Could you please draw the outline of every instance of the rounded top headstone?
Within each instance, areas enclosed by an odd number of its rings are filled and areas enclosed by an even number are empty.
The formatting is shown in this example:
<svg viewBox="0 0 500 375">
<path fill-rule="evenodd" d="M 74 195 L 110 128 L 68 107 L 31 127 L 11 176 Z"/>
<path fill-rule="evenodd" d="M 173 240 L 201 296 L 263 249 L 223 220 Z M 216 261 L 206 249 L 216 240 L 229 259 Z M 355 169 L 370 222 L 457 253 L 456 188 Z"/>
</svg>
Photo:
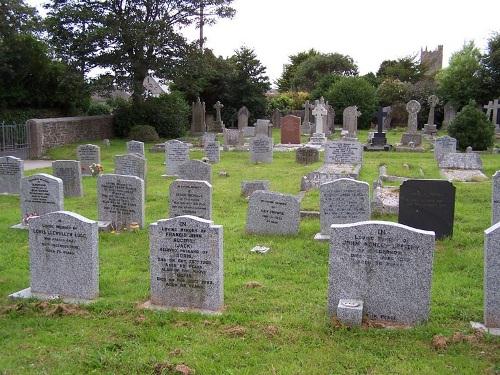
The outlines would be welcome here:
<svg viewBox="0 0 500 375">
<path fill-rule="evenodd" d="M 409 113 L 417 113 L 420 111 L 421 107 L 420 103 L 419 102 L 415 100 L 412 100 L 407 103 L 406 108 Z"/>
</svg>

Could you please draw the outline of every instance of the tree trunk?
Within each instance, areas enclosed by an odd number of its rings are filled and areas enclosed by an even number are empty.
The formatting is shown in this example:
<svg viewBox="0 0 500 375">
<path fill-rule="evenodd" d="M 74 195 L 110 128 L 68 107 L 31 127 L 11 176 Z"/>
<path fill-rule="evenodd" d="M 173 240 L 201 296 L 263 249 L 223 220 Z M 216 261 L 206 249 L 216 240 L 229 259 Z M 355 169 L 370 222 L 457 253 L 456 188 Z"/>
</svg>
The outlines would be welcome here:
<svg viewBox="0 0 500 375">
<path fill-rule="evenodd" d="M 132 94 L 132 98 L 135 103 L 139 103 L 143 101 L 144 99 L 144 95 L 145 89 L 143 83 L 147 75 L 147 69 L 141 66 L 141 67 L 137 68 L 133 70 L 133 77 L 132 88 L 133 92 Z"/>
</svg>

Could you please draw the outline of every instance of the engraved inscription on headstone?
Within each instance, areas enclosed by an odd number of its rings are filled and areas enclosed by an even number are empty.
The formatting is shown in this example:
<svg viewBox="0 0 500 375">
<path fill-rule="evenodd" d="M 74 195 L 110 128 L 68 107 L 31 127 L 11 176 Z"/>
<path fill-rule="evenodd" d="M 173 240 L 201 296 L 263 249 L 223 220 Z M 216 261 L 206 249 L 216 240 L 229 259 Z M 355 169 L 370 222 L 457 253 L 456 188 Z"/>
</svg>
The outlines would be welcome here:
<svg viewBox="0 0 500 375">
<path fill-rule="evenodd" d="M 209 161 L 211 163 L 219 163 L 220 159 L 220 146 L 219 142 L 215 141 L 213 142 L 207 142 L 204 147 L 205 156 Z"/>
<path fill-rule="evenodd" d="M 340 299 L 362 300 L 364 311 L 371 320 L 389 321 L 394 323 L 413 324 L 424 322 L 428 319 L 429 314 L 433 256 L 435 244 L 434 233 L 416 229 L 401 224 L 379 221 L 368 221 L 348 224 L 335 224 L 331 226 L 330 241 L 328 303 L 328 312 L 335 316 Z"/>
<path fill-rule="evenodd" d="M 189 215 L 198 217 L 209 220 L 212 220 L 212 187 L 207 181 L 185 180 L 178 179 L 173 181 L 169 189 L 169 218 L 185 215 Z"/>
<path fill-rule="evenodd" d="M 325 157 L 324 164 L 361 164 L 363 159 L 363 148 L 361 143 L 352 141 L 334 141 L 325 143 Z"/>
<path fill-rule="evenodd" d="M 50 175 L 41 173 L 25 177 L 21 180 L 21 206 L 22 220 L 30 216 L 40 216 L 52 212 L 64 210 L 64 204 L 63 183 L 61 179 Z"/>
<path fill-rule="evenodd" d="M 140 178 L 146 181 L 146 160 L 143 156 L 136 154 L 128 154 L 124 155 L 119 155 L 115 156 L 115 174 L 135 176 Z"/>
<path fill-rule="evenodd" d="M 137 154 L 144 156 L 145 155 L 144 146 L 144 142 L 137 141 L 133 140 L 130 141 L 126 143 L 127 147 L 127 153 L 132 154 L 134 153 Z"/>
<path fill-rule="evenodd" d="M 434 156 L 437 161 L 441 160 L 444 155 L 450 153 L 456 153 L 457 140 L 456 139 L 449 136 L 442 136 L 444 137 L 437 138 L 435 142 L 434 149 Z"/>
<path fill-rule="evenodd" d="M 19 194 L 20 192 L 21 180 L 24 174 L 24 161 L 16 157 L 10 156 L 6 156 L 4 157 L 0 157 L 0 194 Z"/>
<path fill-rule="evenodd" d="M 265 163 L 272 163 L 273 159 L 273 143 L 272 138 L 262 134 L 258 134 L 250 140 L 250 158 L 252 163 L 256 163 L 260 162 Z"/>
<path fill-rule="evenodd" d="M 178 140 L 170 140 L 165 143 L 166 172 L 166 176 L 177 176 L 179 166 L 183 164 L 189 160 L 189 146 L 186 144 Z"/>
<path fill-rule="evenodd" d="M 306 146 L 305 147 L 301 147 L 296 150 L 296 162 L 302 164 L 311 164 L 319 161 L 319 150 L 315 148 Z"/>
<path fill-rule="evenodd" d="M 241 195 L 245 197 L 247 197 L 251 196 L 253 192 L 258 190 L 262 190 L 266 191 L 269 190 L 270 183 L 269 180 L 255 180 L 251 181 L 242 181 L 241 184 Z"/>
<path fill-rule="evenodd" d="M 181 216 L 159 221 L 150 225 L 150 271 L 151 293 L 150 303 L 152 307 L 194 310 L 200 310 L 210 312 L 216 312 L 221 310 L 223 306 L 223 228 L 219 225 L 215 225 L 210 221 L 191 216 Z"/>
<path fill-rule="evenodd" d="M 179 166 L 178 171 L 178 175 L 180 179 L 189 180 L 199 180 L 206 181 L 211 184 L 212 174 L 212 167 L 210 164 L 203 162 L 199 160 L 189 160 L 183 164 Z"/>
<path fill-rule="evenodd" d="M 84 176 L 91 176 L 92 174 L 89 168 L 92 164 L 101 164 L 100 151 L 100 147 L 96 145 L 90 144 L 84 144 L 86 145 L 81 145 L 77 147 L 77 159 L 81 162 L 82 174 Z"/>
<path fill-rule="evenodd" d="M 53 173 L 54 176 L 60 178 L 63 182 L 63 189 L 65 197 L 79 197 L 83 196 L 83 192 L 81 170 L 81 165 L 80 161 L 68 160 L 57 160 L 52 163 Z"/>
</svg>

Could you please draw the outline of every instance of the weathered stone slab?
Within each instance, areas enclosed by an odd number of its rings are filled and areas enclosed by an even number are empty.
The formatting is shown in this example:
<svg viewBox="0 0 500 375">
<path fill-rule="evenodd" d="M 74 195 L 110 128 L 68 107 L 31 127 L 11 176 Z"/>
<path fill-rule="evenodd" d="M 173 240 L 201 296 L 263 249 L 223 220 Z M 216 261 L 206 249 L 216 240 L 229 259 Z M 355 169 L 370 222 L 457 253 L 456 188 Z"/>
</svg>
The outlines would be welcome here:
<svg viewBox="0 0 500 375">
<path fill-rule="evenodd" d="M 219 225 L 215 225 L 210 221 L 191 216 L 182 216 L 159 221 L 150 225 L 150 243 L 151 307 L 186 310 L 199 310 L 209 312 L 219 312 L 223 306 L 223 228 Z"/>
<path fill-rule="evenodd" d="M 437 239 L 441 239 L 445 237 L 453 235 L 454 214 L 455 202 L 455 187 L 449 181 L 441 180 L 408 180 L 403 182 L 400 188 L 398 222 L 418 229 L 434 231 Z"/>
<path fill-rule="evenodd" d="M 226 148 L 231 147 L 237 147 L 242 145 L 243 143 L 243 132 L 242 130 L 234 129 L 229 129 L 225 128 L 223 133 L 224 137 L 224 145 Z"/>
<path fill-rule="evenodd" d="M 144 142 L 137 141 L 133 140 L 126 142 L 127 148 L 127 153 L 130 154 L 138 154 L 143 156 L 145 155 L 145 151 Z"/>
<path fill-rule="evenodd" d="M 238 114 L 238 128 L 239 130 L 243 130 L 244 128 L 248 127 L 248 119 L 250 114 L 246 106 L 243 106 L 239 109 Z"/>
<path fill-rule="evenodd" d="M 144 157 L 137 154 L 127 154 L 125 155 L 119 155 L 115 156 L 115 174 L 135 176 L 140 178 L 146 182 L 146 160 Z"/>
<path fill-rule="evenodd" d="M 186 215 L 195 216 L 203 219 L 210 220 L 212 219 L 212 187 L 207 181 L 185 180 L 178 179 L 173 181 L 169 189 L 169 218 Z"/>
<path fill-rule="evenodd" d="M 90 144 L 86 144 L 84 145 L 79 145 L 77 148 L 77 159 L 81 162 L 82 174 L 84 176 L 91 176 L 92 174 L 89 168 L 92 164 L 100 164 L 101 162 L 100 151 L 100 147 L 96 145 Z"/>
<path fill-rule="evenodd" d="M 342 178 L 348 178 L 357 179 L 359 175 L 361 167 L 361 164 L 326 164 L 316 170 L 302 177 L 301 182 L 301 191 L 307 191 L 313 189 L 319 189 L 321 184 L 333 181 Z"/>
<path fill-rule="evenodd" d="M 20 192 L 21 180 L 24 175 L 24 161 L 16 157 L 10 156 L 6 156 L 4 157 L 0 157 L 0 194 L 19 194 Z"/>
<path fill-rule="evenodd" d="M 500 328 L 500 223 L 497 223 L 484 232 L 485 237 L 484 244 L 484 323 L 487 328 Z"/>
<path fill-rule="evenodd" d="M 433 257 L 435 244 L 434 233 L 416 229 L 401 224 L 379 221 L 368 221 L 356 223 L 331 225 L 330 237 L 328 312 L 335 316 L 340 299 L 363 300 L 364 310 L 369 319 L 406 324 L 415 324 L 427 321 L 429 315 Z"/>
<path fill-rule="evenodd" d="M 215 142 L 217 134 L 212 132 L 205 132 L 202 137 L 202 143 L 204 148 L 206 148 L 206 146 L 208 143 Z"/>
<path fill-rule="evenodd" d="M 346 178 L 342 178 L 320 185 L 320 216 L 321 232 L 316 235 L 315 239 L 322 240 L 328 240 L 331 224 L 343 224 L 370 220 L 370 205 L 369 192 L 370 188 L 368 183 Z"/>
<path fill-rule="evenodd" d="M 127 228 L 132 224 L 136 223 L 142 228 L 144 225 L 145 210 L 144 181 L 138 177 L 129 175 L 106 174 L 98 177 L 97 190 L 97 195 L 99 220 L 105 222 L 111 222 L 111 227 L 116 230 Z"/>
<path fill-rule="evenodd" d="M 482 170 L 482 162 L 479 154 L 472 152 L 468 153 L 450 153 L 443 155 L 441 159 L 438 164 L 439 168 L 446 169 L 455 169 L 478 170 Z"/>
<path fill-rule="evenodd" d="M 246 127 L 242 129 L 242 131 L 243 137 L 248 138 L 256 136 L 255 127 Z"/>
<path fill-rule="evenodd" d="M 209 161 L 211 163 L 219 163 L 220 161 L 220 146 L 219 142 L 215 141 L 213 142 L 208 142 L 206 143 L 204 148 L 205 156 Z"/>
<path fill-rule="evenodd" d="M 81 169 L 81 165 L 80 161 L 68 160 L 57 160 L 52 163 L 53 173 L 54 176 L 60 178 L 63 182 L 63 189 L 65 197 L 79 197 L 83 196 L 83 191 Z"/>
<path fill-rule="evenodd" d="M 281 144 L 301 144 L 301 132 L 300 128 L 301 124 L 301 118 L 297 116 L 288 115 L 281 118 Z"/>
<path fill-rule="evenodd" d="M 31 176 L 23 177 L 21 181 L 21 195 L 20 193 L 22 221 L 31 216 L 40 216 L 52 212 L 64 210 L 64 202 L 63 183 L 61 179 L 47 174 L 40 173 Z"/>
<path fill-rule="evenodd" d="M 31 220 L 29 226 L 30 273 L 31 277 L 30 287 L 10 296 L 12 298 L 28 298 L 51 299 L 60 298 L 67 302 L 85 302 L 98 298 L 99 292 L 98 223 L 75 213 L 64 211 L 59 211 L 46 214 Z"/>
<path fill-rule="evenodd" d="M 197 160 L 189 160 L 178 167 L 178 175 L 180 179 L 187 180 L 197 180 L 206 181 L 211 184 L 212 174 L 212 168 L 210 164 Z"/>
<path fill-rule="evenodd" d="M 495 223 L 500 222 L 500 171 L 498 171 L 493 175 L 492 182 L 492 225 L 497 224 Z"/>
<path fill-rule="evenodd" d="M 177 176 L 179 166 L 183 164 L 189 160 L 189 146 L 186 144 L 178 140 L 170 140 L 165 143 L 166 170 L 166 176 Z"/>
<path fill-rule="evenodd" d="M 305 164 L 305 165 L 314 163 L 319 161 L 319 150 L 315 148 L 306 146 L 307 147 L 301 147 L 296 150 L 296 162 L 301 164 Z"/>
<path fill-rule="evenodd" d="M 457 141 L 456 139 L 449 136 L 444 136 L 439 138 L 438 137 L 435 141 L 434 150 L 434 156 L 437 161 L 441 160 L 444 155 L 450 153 L 456 153 Z"/>
<path fill-rule="evenodd" d="M 324 164 L 361 164 L 363 160 L 363 148 L 362 144 L 358 142 L 344 141 L 333 141 L 325 143 L 325 157 Z"/>
<path fill-rule="evenodd" d="M 263 134 L 259 134 L 251 139 L 250 144 L 250 159 L 252 163 L 256 163 L 260 162 L 265 163 L 272 163 L 273 159 L 273 139 Z"/>
<path fill-rule="evenodd" d="M 270 182 L 269 180 L 256 180 L 252 181 L 242 181 L 241 184 L 241 195 L 245 197 L 250 197 L 254 191 L 260 190 L 267 191 L 269 190 Z"/>
<path fill-rule="evenodd" d="M 246 230 L 248 233 L 261 234 L 295 234 L 298 232 L 300 219 L 300 205 L 298 199 L 292 195 L 263 191 L 255 191 L 250 197 L 248 210 Z"/>
<path fill-rule="evenodd" d="M 257 119 L 257 120 L 254 126 L 255 132 L 255 136 L 262 135 L 269 136 L 267 137 L 272 137 L 272 125 L 269 120 L 261 119 Z"/>
</svg>

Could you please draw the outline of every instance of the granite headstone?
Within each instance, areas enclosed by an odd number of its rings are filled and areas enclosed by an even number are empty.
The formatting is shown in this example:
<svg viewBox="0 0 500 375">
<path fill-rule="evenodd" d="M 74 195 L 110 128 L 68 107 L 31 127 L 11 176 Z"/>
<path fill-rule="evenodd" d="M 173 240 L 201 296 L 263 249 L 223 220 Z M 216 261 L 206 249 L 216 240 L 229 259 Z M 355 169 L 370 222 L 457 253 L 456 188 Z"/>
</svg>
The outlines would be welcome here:
<svg viewBox="0 0 500 375">
<path fill-rule="evenodd" d="M 484 322 L 486 327 L 500 329 L 500 223 L 497 223 L 484 232 L 484 313 Z"/>
<path fill-rule="evenodd" d="M 60 178 L 63 182 L 63 189 L 65 197 L 79 197 L 83 196 L 83 191 L 81 169 L 81 165 L 80 161 L 68 160 L 57 160 L 52 163 L 53 173 L 54 176 Z"/>
<path fill-rule="evenodd" d="M 145 151 L 144 142 L 132 140 L 126 143 L 127 147 L 127 153 L 132 154 L 138 154 L 143 156 L 145 155 Z"/>
<path fill-rule="evenodd" d="M 146 160 L 143 156 L 136 154 L 127 154 L 125 155 L 119 155 L 115 156 L 115 174 L 135 176 L 140 178 L 146 182 Z"/>
<path fill-rule="evenodd" d="M 24 175 L 24 161 L 16 157 L 10 156 L 0 157 L 0 194 L 19 194 L 20 192 L 21 180 Z"/>
<path fill-rule="evenodd" d="M 203 162 L 199 160 L 189 160 L 183 164 L 179 166 L 178 171 L 178 175 L 180 179 L 187 180 L 197 180 L 206 181 L 211 184 L 212 176 L 212 167 L 210 164 Z"/>
<path fill-rule="evenodd" d="M 178 216 L 189 215 L 198 217 L 203 219 L 212 220 L 212 185 L 205 181 L 187 180 L 176 179 L 178 180 L 173 181 L 169 189 L 169 216 L 170 218 Z"/>
<path fill-rule="evenodd" d="M 47 174 L 42 173 L 29 176 L 23 177 L 21 181 L 21 195 L 20 193 L 22 220 L 30 216 L 40 216 L 52 212 L 64 210 L 64 204 L 63 181 L 59 178 Z"/>
<path fill-rule="evenodd" d="M 252 163 L 256 163 L 260 162 L 265 163 L 272 163 L 273 159 L 273 139 L 263 134 L 259 134 L 251 139 L 250 144 L 250 159 Z"/>
<path fill-rule="evenodd" d="M 170 140 L 165 143 L 166 172 L 166 176 L 177 176 L 179 166 L 183 164 L 189 160 L 189 146 L 185 143 L 178 140 Z"/>
<path fill-rule="evenodd" d="M 100 147 L 96 145 L 90 144 L 84 144 L 86 145 L 81 145 L 77 147 L 77 159 L 81 162 L 82 174 L 84 176 L 91 176 L 92 174 L 89 167 L 94 164 L 100 164 L 101 162 L 100 151 Z"/>
</svg>

